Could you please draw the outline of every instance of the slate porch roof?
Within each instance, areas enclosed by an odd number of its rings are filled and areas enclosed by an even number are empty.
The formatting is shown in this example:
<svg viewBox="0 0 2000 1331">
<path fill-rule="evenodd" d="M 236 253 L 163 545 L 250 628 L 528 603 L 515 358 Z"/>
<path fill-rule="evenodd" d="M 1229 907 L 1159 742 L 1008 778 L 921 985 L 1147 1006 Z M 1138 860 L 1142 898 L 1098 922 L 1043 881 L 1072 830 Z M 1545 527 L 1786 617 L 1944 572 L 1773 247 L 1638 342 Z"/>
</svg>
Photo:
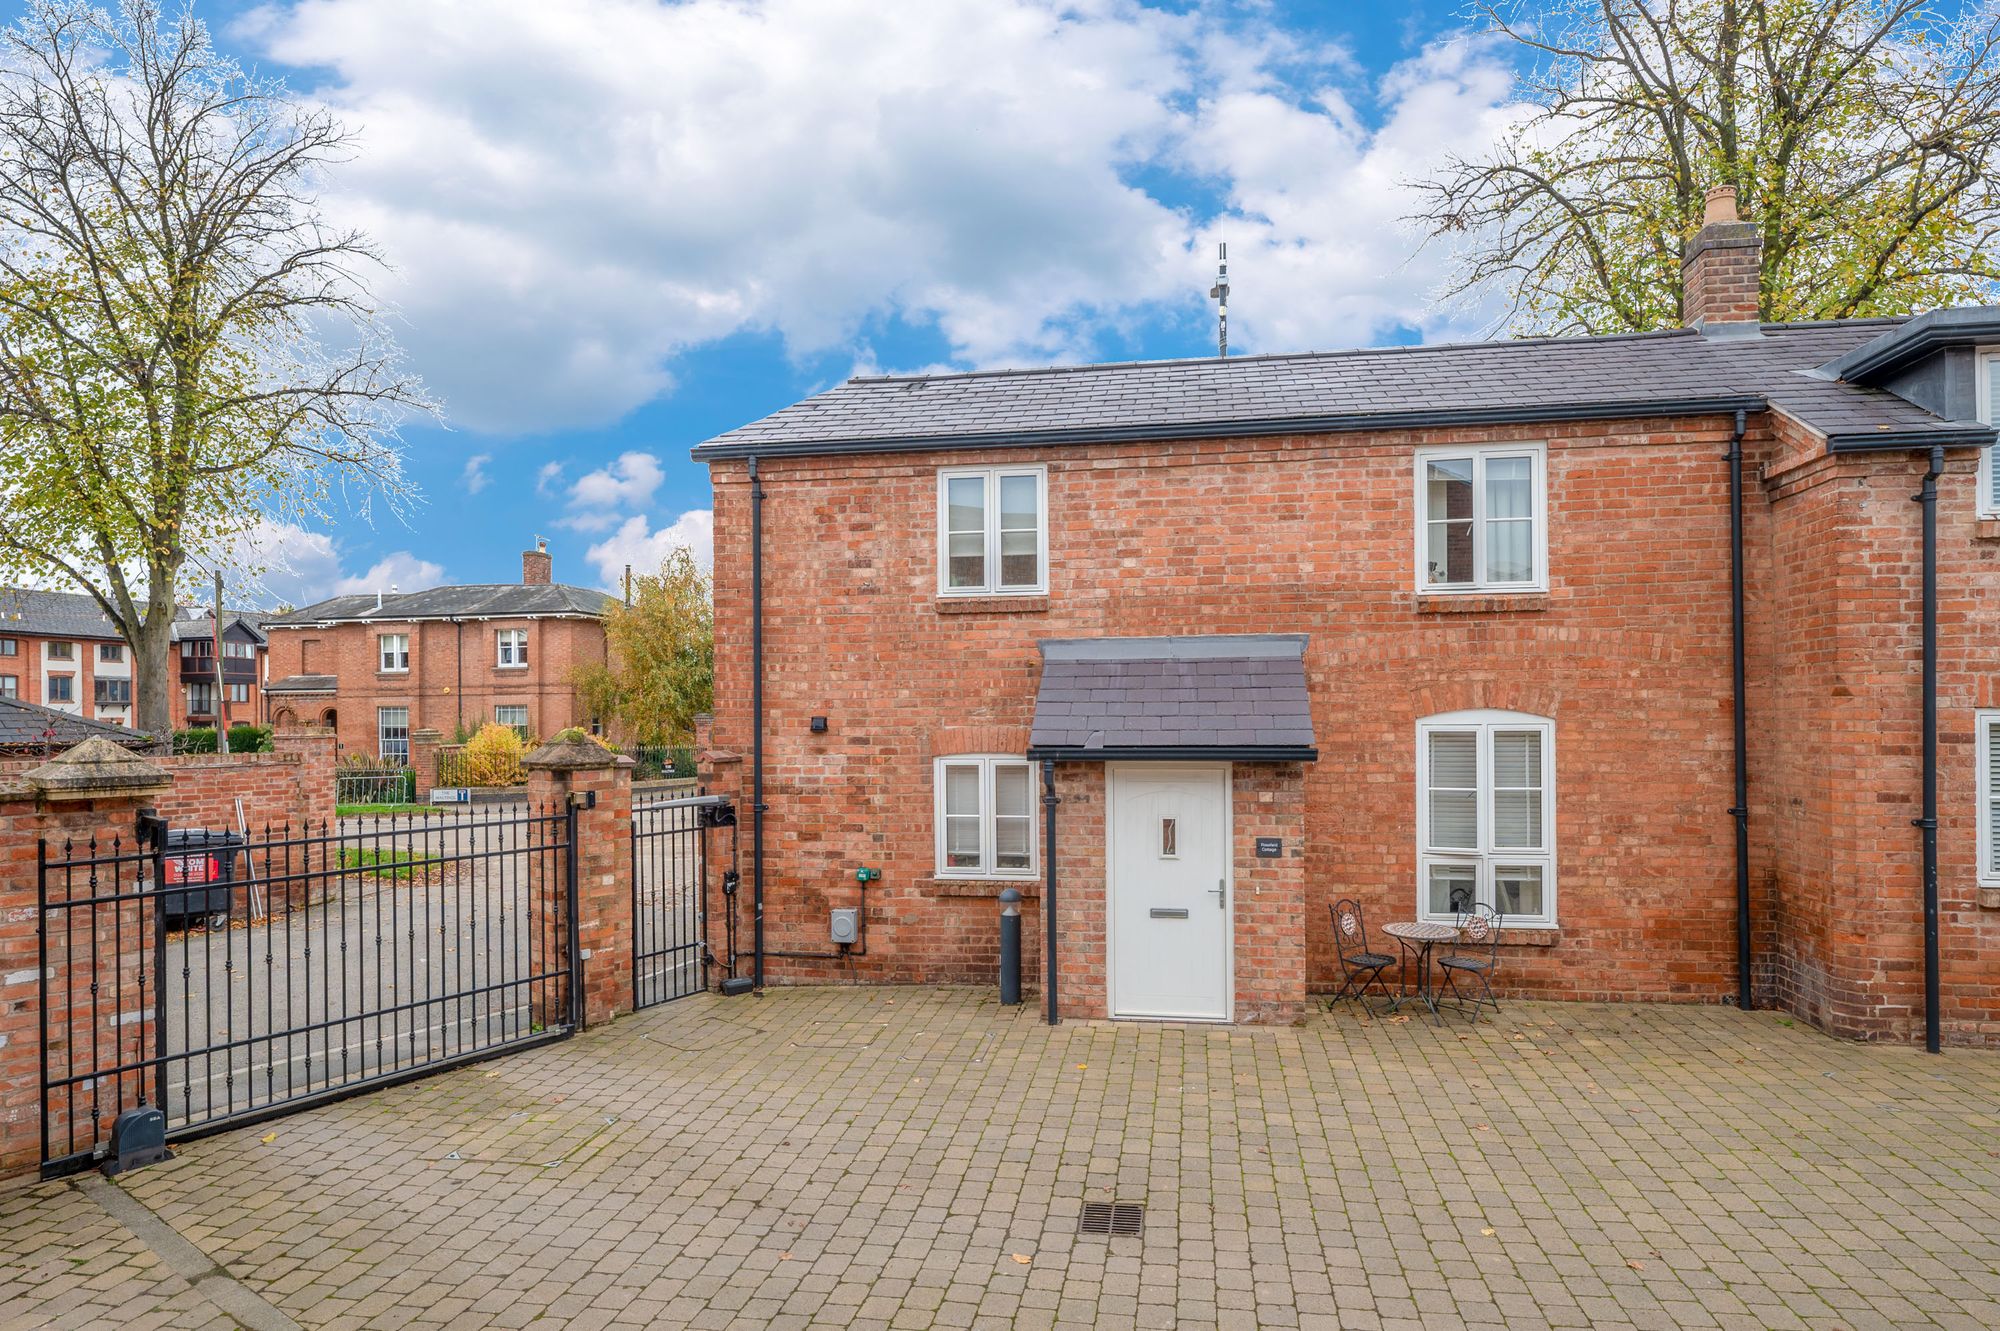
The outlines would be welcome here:
<svg viewBox="0 0 2000 1331">
<path fill-rule="evenodd" d="M 329 694 L 336 692 L 337 677 L 330 674 L 293 675 L 269 682 L 264 687 L 265 694 L 290 695 Z"/>
<path fill-rule="evenodd" d="M 148 735 L 128 728 L 75 715 L 18 699 L 0 698 L 0 751 L 52 746 L 59 749 L 71 747 L 93 737 L 102 737 L 127 747 L 144 747 L 151 743 Z M 52 726 L 55 732 L 52 739 L 45 734 Z"/>
<path fill-rule="evenodd" d="M 1027 755 L 1033 759 L 1107 760 L 1127 758 L 1228 759 L 1251 761 L 1313 761 L 1317 758 L 1303 660 L 1305 635 L 1214 635 L 1177 637 L 1046 640 L 1039 644 L 1044 661 Z"/>
<path fill-rule="evenodd" d="M 1690 329 L 1618 336 L 1506 340 L 1464 344 L 855 379 L 714 438 L 693 450 L 697 460 L 726 457 L 1201 437 L 1231 437 L 1435 425 L 1700 414 L 1777 407 L 1828 436 L 1833 447 L 1988 443 L 1995 431 L 1970 421 L 1945 421 L 1886 390 L 1841 380 L 1828 366 L 1902 326 L 1901 319 L 1859 319 L 1825 323 L 1764 325 L 1760 335 L 1709 335 Z"/>
</svg>

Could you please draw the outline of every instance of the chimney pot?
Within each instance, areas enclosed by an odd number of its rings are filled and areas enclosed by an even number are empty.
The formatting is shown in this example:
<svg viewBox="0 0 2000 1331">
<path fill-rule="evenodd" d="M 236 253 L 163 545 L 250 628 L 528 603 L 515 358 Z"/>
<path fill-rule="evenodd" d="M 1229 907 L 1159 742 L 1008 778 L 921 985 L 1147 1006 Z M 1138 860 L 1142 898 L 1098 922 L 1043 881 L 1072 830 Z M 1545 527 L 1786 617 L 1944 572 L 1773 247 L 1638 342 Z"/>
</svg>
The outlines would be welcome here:
<svg viewBox="0 0 2000 1331">
<path fill-rule="evenodd" d="M 1755 224 L 1742 220 L 1737 211 L 1736 190 L 1724 184 L 1710 189 L 1705 193 L 1703 225 L 1686 246 L 1682 272 L 1683 281 L 1682 312 L 1687 326 L 1717 333 L 1755 333 L 1760 326 L 1761 232 Z"/>
</svg>

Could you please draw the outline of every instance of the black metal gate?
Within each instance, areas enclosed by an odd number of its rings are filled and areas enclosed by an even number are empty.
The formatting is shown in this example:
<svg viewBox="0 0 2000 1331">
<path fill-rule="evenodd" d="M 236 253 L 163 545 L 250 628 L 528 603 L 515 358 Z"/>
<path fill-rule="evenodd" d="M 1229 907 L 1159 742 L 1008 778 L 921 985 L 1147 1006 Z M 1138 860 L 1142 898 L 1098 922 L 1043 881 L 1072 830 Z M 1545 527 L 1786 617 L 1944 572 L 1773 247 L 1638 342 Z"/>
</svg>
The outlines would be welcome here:
<svg viewBox="0 0 2000 1331">
<path fill-rule="evenodd" d="M 707 840 L 710 828 L 732 828 L 732 859 L 736 811 L 726 796 L 706 795 L 635 804 L 632 817 L 634 1007 L 645 1008 L 704 991 L 706 984 L 705 966 L 713 961 L 707 943 L 709 849 Z"/>
<path fill-rule="evenodd" d="M 518 805 L 496 812 L 378 818 L 347 826 L 267 827 L 245 835 L 177 831 L 144 815 L 132 841 L 38 844 L 44 1175 L 84 1169 L 103 1147 L 117 1112 L 144 1102 L 164 1109 L 170 1138 L 197 1135 L 567 1036 L 577 1022 L 574 809 Z"/>
</svg>

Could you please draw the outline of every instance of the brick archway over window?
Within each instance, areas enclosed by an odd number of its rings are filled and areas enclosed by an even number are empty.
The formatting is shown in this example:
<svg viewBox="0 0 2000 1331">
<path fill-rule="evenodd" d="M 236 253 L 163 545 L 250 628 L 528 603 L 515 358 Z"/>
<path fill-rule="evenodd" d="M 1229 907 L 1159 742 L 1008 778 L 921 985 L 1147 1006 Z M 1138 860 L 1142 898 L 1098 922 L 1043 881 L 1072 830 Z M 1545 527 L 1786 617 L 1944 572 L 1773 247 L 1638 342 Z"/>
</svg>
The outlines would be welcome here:
<svg viewBox="0 0 2000 1331">
<path fill-rule="evenodd" d="M 273 727 L 289 727 L 296 724 L 296 716 L 293 710 L 289 707 L 279 709 L 273 716 Z"/>
</svg>

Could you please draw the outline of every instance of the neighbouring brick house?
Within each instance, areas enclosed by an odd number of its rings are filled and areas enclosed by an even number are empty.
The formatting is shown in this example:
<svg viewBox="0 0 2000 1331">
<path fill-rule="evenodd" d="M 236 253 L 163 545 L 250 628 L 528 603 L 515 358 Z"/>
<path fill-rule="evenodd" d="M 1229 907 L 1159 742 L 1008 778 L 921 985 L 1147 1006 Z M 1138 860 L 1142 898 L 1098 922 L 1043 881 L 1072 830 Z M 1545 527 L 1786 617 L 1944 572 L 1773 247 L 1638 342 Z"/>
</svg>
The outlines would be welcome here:
<svg viewBox="0 0 2000 1331">
<path fill-rule="evenodd" d="M 758 892 L 770 977 L 990 982 L 995 970 L 997 893 L 1021 890 L 1031 943 L 1053 937 L 1063 1012 L 1283 1021 L 1339 983 L 1328 905 L 1358 897 L 1371 922 L 1450 917 L 1468 899 L 1503 909 L 1502 995 L 1780 1004 L 1835 1032 L 1912 1039 L 1926 1021 L 1924 579 L 1926 510 L 1935 513 L 1937 1020 L 1951 1041 L 2000 1043 L 2000 489 L 1988 464 L 2000 353 L 2000 308 L 1790 326 L 1756 322 L 1757 234 L 1720 190 L 1685 262 L 1688 328 L 1646 335 L 854 380 L 698 447 L 714 486 L 718 709 L 707 742 L 710 779 L 753 802 L 761 756 L 764 826 L 745 821 L 744 950 Z M 861 906 L 865 949 L 829 945 L 828 910 Z M 1735 797 L 1739 698 L 1747 800 Z"/>
<path fill-rule="evenodd" d="M 607 649 L 602 617 L 612 598 L 591 589 L 553 583 L 551 557 L 542 543 L 524 554 L 522 583 L 445 586 L 419 591 L 340 596 L 266 620 L 272 662 L 267 689 L 273 723 L 324 726 L 337 731 L 340 751 L 407 761 L 412 731 L 435 730 L 447 739 L 491 721 L 514 726 L 527 736 L 547 736 L 573 724 L 595 727 L 599 719 L 583 716 L 571 680 L 578 666 L 604 663 Z"/>
<path fill-rule="evenodd" d="M 137 714 L 133 654 L 98 603 L 87 594 L 0 587 L 0 697 L 17 697 L 76 715 L 129 727 Z M 215 672 L 215 620 L 210 610 L 183 606 L 170 629 L 170 715 L 175 728 L 216 725 L 218 702 L 224 724 L 260 724 L 264 719 L 262 692 L 264 639 L 259 612 L 225 609 L 222 635 L 223 681 L 218 691 Z"/>
</svg>

